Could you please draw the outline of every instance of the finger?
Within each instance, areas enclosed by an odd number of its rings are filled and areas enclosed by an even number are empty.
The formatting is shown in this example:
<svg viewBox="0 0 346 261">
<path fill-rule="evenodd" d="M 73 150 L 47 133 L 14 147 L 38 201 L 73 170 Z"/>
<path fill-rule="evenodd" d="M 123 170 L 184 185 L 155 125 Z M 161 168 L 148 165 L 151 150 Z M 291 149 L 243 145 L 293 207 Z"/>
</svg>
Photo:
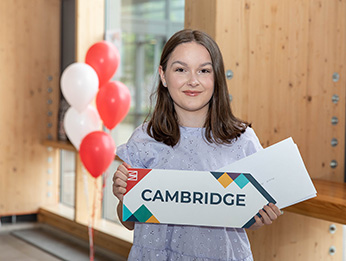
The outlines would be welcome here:
<svg viewBox="0 0 346 261">
<path fill-rule="evenodd" d="M 269 203 L 268 205 L 274 214 L 275 216 L 276 214 L 276 218 L 281 215 L 282 215 L 282 211 L 274 204 L 273 203 Z"/>
<path fill-rule="evenodd" d="M 283 210 L 282 212 L 275 204 L 271 203 L 270 202 L 269 207 L 271 207 L 271 208 L 277 216 L 279 216 L 283 214 Z"/>
<path fill-rule="evenodd" d="M 127 180 L 128 175 L 129 177 L 128 170 L 122 163 L 121 165 L 119 165 L 116 172 L 114 173 L 113 178 L 113 182 L 115 182 L 116 178 L 120 178 L 124 180 Z"/>
<path fill-rule="evenodd" d="M 259 225 L 259 227 L 264 225 L 263 222 L 263 220 L 261 218 L 256 215 L 255 214 L 255 218 L 254 216 L 256 222 L 255 222 L 258 227 Z"/>
<path fill-rule="evenodd" d="M 120 195 L 122 195 L 126 193 L 126 188 L 113 185 L 113 194 L 118 197 Z"/>
<path fill-rule="evenodd" d="M 264 206 L 263 210 L 264 208 L 264 210 L 267 214 L 270 220 L 272 221 L 276 220 L 278 216 L 270 206 L 266 205 L 267 206 Z"/>
<path fill-rule="evenodd" d="M 272 220 L 271 219 L 266 212 L 265 212 L 262 208 L 259 212 L 262 217 L 263 221 L 264 224 L 268 225 L 272 223 Z"/>
<path fill-rule="evenodd" d="M 128 169 L 128 168 L 132 168 L 131 167 L 128 163 L 124 162 L 123 161 L 123 165 Z"/>
<path fill-rule="evenodd" d="M 113 177 L 112 182 L 113 180 L 113 184 L 116 184 L 117 182 L 117 180 L 121 180 L 125 182 L 127 182 L 128 177 L 123 173 L 122 172 L 117 170 L 114 174 Z"/>
<path fill-rule="evenodd" d="M 121 178 L 117 178 L 113 183 L 114 186 L 118 187 L 122 187 L 126 188 L 127 186 L 127 182 L 126 178 L 125 180 Z"/>
<path fill-rule="evenodd" d="M 126 193 L 126 189 L 122 187 L 117 187 L 115 191 L 114 190 L 114 194 L 119 198 L 120 195 L 121 197 Z"/>
<path fill-rule="evenodd" d="M 116 186 L 114 183 L 113 185 L 113 193 L 121 202 L 123 199 L 123 197 L 126 192 L 126 188 L 121 186 Z"/>
<path fill-rule="evenodd" d="M 119 165 L 117 171 L 119 171 L 126 175 L 127 177 L 129 175 L 128 168 L 124 165 L 126 165 L 125 161 L 123 164 Z"/>
</svg>

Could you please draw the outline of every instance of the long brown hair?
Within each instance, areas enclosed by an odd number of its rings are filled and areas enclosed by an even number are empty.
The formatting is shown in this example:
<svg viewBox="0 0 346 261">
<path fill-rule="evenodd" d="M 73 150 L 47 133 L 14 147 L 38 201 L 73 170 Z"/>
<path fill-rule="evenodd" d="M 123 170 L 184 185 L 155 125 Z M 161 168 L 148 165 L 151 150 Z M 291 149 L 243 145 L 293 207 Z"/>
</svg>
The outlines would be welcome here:
<svg viewBox="0 0 346 261">
<path fill-rule="evenodd" d="M 225 76 L 224 65 L 222 55 L 217 44 L 210 36 L 203 32 L 196 30 L 185 29 L 176 33 L 168 40 L 163 49 L 160 62 L 163 71 L 165 72 L 167 67 L 167 63 L 172 53 L 177 46 L 183 43 L 195 42 L 205 47 L 208 51 L 211 57 L 214 74 L 214 92 L 209 103 L 209 108 L 206 120 L 204 124 L 205 130 L 205 138 L 209 143 L 224 144 L 230 144 L 233 140 L 238 138 L 245 130 L 249 124 L 236 118 L 233 114 L 231 110 L 228 91 Z M 156 105 L 147 126 L 147 133 L 157 141 L 162 142 L 173 147 L 180 141 L 180 132 L 178 120 L 173 101 L 169 94 L 168 89 L 164 87 L 160 79 L 159 79 L 157 88 L 154 94 L 156 97 Z"/>
</svg>

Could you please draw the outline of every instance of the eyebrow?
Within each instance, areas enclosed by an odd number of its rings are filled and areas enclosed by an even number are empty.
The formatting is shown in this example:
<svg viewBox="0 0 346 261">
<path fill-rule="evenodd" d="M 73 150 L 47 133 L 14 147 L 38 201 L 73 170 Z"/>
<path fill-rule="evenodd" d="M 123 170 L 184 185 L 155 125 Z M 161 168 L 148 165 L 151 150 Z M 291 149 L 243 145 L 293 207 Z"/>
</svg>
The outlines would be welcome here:
<svg viewBox="0 0 346 261">
<path fill-rule="evenodd" d="M 172 66 L 177 63 L 177 64 L 181 64 L 183 66 L 189 67 L 188 66 L 185 62 L 179 61 L 175 61 L 170 65 Z M 198 67 L 203 67 L 209 65 L 213 66 L 212 65 L 212 63 L 211 62 L 207 62 L 202 64 Z"/>
</svg>

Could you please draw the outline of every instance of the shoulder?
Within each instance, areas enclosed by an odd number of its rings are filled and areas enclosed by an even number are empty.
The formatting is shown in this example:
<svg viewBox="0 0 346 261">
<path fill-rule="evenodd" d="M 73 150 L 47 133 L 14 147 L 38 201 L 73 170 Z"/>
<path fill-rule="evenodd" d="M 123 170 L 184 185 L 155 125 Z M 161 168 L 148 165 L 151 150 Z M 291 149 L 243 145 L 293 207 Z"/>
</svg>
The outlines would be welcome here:
<svg viewBox="0 0 346 261">
<path fill-rule="evenodd" d="M 132 166 L 132 167 L 143 168 L 148 168 L 150 164 L 149 164 L 152 160 L 156 158 L 155 152 L 154 148 L 158 146 L 158 142 L 147 134 L 147 125 L 143 124 L 135 129 L 128 141 L 124 144 L 120 145 L 117 149 L 117 153 L 118 157 Z"/>
<path fill-rule="evenodd" d="M 152 139 L 148 134 L 146 130 L 147 130 L 147 124 L 142 124 L 136 128 L 133 132 L 129 140 L 129 141 L 133 140 L 134 141 L 142 140 L 143 141 Z"/>
<path fill-rule="evenodd" d="M 263 148 L 253 128 L 251 127 L 247 127 L 244 133 L 239 137 L 238 141 L 242 143 L 244 146 L 245 151 L 247 155 L 247 156 L 252 154 L 258 151 L 263 149 Z"/>
<path fill-rule="evenodd" d="M 245 130 L 243 134 L 242 133 L 241 138 L 246 139 L 258 139 L 256 134 L 253 128 L 249 126 L 245 129 Z"/>
</svg>

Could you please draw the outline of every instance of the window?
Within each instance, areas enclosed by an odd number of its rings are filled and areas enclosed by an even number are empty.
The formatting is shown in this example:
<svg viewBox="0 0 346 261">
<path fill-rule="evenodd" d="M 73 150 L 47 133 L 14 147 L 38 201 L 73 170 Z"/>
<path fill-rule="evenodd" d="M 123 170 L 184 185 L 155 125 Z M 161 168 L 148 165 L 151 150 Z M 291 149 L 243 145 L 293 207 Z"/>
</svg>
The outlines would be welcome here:
<svg viewBox="0 0 346 261">
<path fill-rule="evenodd" d="M 162 49 L 165 43 L 170 36 L 184 27 L 184 0 L 106 0 L 106 40 L 111 41 L 116 45 L 120 52 L 121 56 L 121 63 L 113 79 L 118 80 L 124 83 L 130 90 L 132 97 L 132 101 L 130 110 L 126 118 L 118 125 L 113 129 L 111 134 L 117 146 L 126 142 L 135 128 L 141 124 L 147 115 L 150 105 L 150 95 L 155 87 L 158 76 L 157 70 Z M 115 160 L 107 172 L 103 206 L 103 215 L 106 219 L 117 221 L 115 209 L 118 200 L 112 195 L 112 175 L 121 162 Z"/>
<path fill-rule="evenodd" d="M 60 150 L 60 155 L 61 163 L 60 167 L 61 171 L 60 180 L 60 202 L 65 205 L 70 207 L 74 207 L 75 203 L 74 204 L 75 198 L 75 152 L 64 150 Z"/>
</svg>

